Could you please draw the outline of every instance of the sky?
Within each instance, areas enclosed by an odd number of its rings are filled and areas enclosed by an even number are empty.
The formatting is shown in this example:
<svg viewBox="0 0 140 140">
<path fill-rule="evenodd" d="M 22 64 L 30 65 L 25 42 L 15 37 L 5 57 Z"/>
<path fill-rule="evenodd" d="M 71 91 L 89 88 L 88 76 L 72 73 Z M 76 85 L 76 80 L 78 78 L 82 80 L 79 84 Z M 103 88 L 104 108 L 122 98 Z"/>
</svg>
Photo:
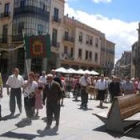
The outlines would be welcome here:
<svg viewBox="0 0 140 140">
<path fill-rule="evenodd" d="M 138 39 L 138 32 L 137 34 L 138 25 L 140 18 L 140 10 L 139 6 L 140 4 L 140 0 L 66 0 L 65 5 L 65 15 L 68 14 L 70 18 L 72 16 L 76 19 L 100 31 L 105 34 L 107 40 L 108 40 L 116 44 L 115 47 L 115 62 L 119 59 L 121 58 L 123 52 L 126 51 L 130 51 L 132 47 L 132 46 Z"/>
</svg>

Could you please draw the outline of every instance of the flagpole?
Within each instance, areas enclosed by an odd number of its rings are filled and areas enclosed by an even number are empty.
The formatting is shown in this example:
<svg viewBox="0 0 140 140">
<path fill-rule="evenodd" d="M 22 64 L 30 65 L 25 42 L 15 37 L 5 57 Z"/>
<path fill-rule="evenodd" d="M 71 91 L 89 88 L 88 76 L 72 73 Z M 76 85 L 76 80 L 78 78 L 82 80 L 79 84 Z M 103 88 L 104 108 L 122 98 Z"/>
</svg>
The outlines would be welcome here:
<svg viewBox="0 0 140 140">
<path fill-rule="evenodd" d="M 26 67 L 25 74 L 27 70 L 27 76 L 30 70 L 29 66 L 30 64 L 31 59 L 30 61 L 30 59 L 26 59 L 27 54 L 26 53 L 25 39 L 25 34 L 23 29 L 22 32 L 22 33 L 24 45 L 25 59 L 25 69 Z"/>
</svg>

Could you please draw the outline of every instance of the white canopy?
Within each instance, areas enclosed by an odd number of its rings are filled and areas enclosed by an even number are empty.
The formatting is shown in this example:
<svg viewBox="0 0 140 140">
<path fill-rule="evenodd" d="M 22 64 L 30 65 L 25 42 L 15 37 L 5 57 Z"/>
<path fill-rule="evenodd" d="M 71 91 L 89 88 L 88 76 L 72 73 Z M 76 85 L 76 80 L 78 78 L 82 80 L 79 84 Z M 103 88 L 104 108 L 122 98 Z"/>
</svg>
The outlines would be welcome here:
<svg viewBox="0 0 140 140">
<path fill-rule="evenodd" d="M 85 74 L 85 72 L 81 69 L 80 69 L 76 71 L 76 74 Z"/>
<path fill-rule="evenodd" d="M 99 75 L 99 73 L 93 70 L 91 71 L 91 75 Z"/>
<path fill-rule="evenodd" d="M 72 68 L 70 68 L 66 70 L 66 73 L 75 74 L 77 71 Z"/>
<path fill-rule="evenodd" d="M 86 73 L 92 75 L 98 75 L 100 74 L 95 71 L 93 69 L 92 71 L 86 70 L 84 71 L 83 69 L 75 70 L 72 68 L 66 69 L 63 67 L 59 67 L 61 68 L 56 69 L 55 72 L 58 72 L 72 74 L 85 74 Z"/>
<path fill-rule="evenodd" d="M 91 74 L 91 71 L 87 70 L 83 71 L 87 74 Z"/>
<path fill-rule="evenodd" d="M 61 67 L 57 69 L 55 69 L 55 73 L 56 72 L 66 73 L 67 71 L 65 68 Z"/>
</svg>

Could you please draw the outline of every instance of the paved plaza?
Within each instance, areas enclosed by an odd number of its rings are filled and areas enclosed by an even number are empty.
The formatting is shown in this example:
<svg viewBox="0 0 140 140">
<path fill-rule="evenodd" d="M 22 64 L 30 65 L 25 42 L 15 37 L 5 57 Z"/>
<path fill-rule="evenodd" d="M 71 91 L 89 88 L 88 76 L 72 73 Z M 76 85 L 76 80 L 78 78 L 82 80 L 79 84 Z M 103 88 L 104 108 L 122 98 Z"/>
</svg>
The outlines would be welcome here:
<svg viewBox="0 0 140 140">
<path fill-rule="evenodd" d="M 96 107 L 99 103 L 98 101 L 94 100 L 89 100 L 88 109 L 89 110 L 83 110 L 79 109 L 80 101 L 80 97 L 78 102 L 74 101 L 73 100 L 72 96 L 71 94 L 71 98 L 65 98 L 64 103 L 64 107 L 61 107 L 61 112 L 60 125 L 58 130 L 56 130 L 54 126 L 56 122 L 53 122 L 53 124 L 50 130 L 46 130 L 44 129 L 46 125 L 45 120 L 45 107 L 41 110 L 40 111 L 39 118 L 35 118 L 32 120 L 32 124 L 30 125 L 23 124 L 23 119 L 25 118 L 25 114 L 24 107 L 23 108 L 23 112 L 20 116 L 18 110 L 16 107 L 16 112 L 14 117 L 12 117 L 12 118 L 8 116 L 10 114 L 9 109 L 9 98 L 6 92 L 5 88 L 3 93 L 4 97 L 2 100 L 2 114 L 4 118 L 5 119 L 0 122 L 0 140 L 18 140 L 16 139 L 25 140 L 103 140 L 101 139 L 107 140 L 111 140 L 118 139 L 125 140 L 140 139 L 140 127 L 137 127 L 132 130 L 126 134 L 123 134 L 111 132 L 107 131 L 104 125 L 96 116 L 92 115 L 92 113 L 99 113 L 104 111 L 108 112 L 110 105 L 109 103 L 103 104 L 108 108 L 101 109 Z"/>
</svg>

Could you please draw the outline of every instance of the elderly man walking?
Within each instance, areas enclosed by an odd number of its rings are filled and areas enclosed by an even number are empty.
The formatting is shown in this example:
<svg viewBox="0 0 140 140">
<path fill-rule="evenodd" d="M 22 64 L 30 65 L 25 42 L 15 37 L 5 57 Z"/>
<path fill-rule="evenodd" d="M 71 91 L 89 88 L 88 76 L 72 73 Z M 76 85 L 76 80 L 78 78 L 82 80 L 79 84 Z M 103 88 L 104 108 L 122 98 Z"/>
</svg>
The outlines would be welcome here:
<svg viewBox="0 0 140 140">
<path fill-rule="evenodd" d="M 87 109 L 88 98 L 88 94 L 86 90 L 87 86 L 91 84 L 90 78 L 89 78 L 88 74 L 86 74 L 80 78 L 79 83 L 81 87 L 81 104 L 80 109 Z"/>
<path fill-rule="evenodd" d="M 101 100 L 100 101 L 99 107 L 102 108 L 103 108 L 103 102 L 105 98 L 105 94 L 107 93 L 108 85 L 107 81 L 104 79 L 104 75 L 102 74 L 100 78 L 97 82 L 96 88 L 98 93 L 97 96 L 97 100 Z"/>
<path fill-rule="evenodd" d="M 19 74 L 19 70 L 18 68 L 14 68 L 13 73 L 11 76 L 10 75 L 6 83 L 10 88 L 11 86 L 10 99 L 10 109 L 11 115 L 14 115 L 15 111 L 16 103 L 17 100 L 17 104 L 19 109 L 20 114 L 22 112 L 22 108 L 21 95 L 21 88 L 24 84 L 24 80 L 22 76 L 20 75 Z M 8 92 L 9 94 L 9 89 Z"/>
<path fill-rule="evenodd" d="M 56 121 L 56 126 L 54 126 L 58 128 L 59 124 L 60 112 L 60 100 L 62 96 L 62 93 L 61 88 L 58 82 L 56 82 L 53 80 L 53 76 L 52 74 L 48 74 L 47 77 L 47 84 L 45 86 L 43 93 L 43 102 L 45 105 L 45 99 L 47 98 L 46 102 L 47 118 L 47 124 L 46 129 L 50 129 L 50 128 L 52 124 L 53 115 L 53 113 Z"/>
</svg>

